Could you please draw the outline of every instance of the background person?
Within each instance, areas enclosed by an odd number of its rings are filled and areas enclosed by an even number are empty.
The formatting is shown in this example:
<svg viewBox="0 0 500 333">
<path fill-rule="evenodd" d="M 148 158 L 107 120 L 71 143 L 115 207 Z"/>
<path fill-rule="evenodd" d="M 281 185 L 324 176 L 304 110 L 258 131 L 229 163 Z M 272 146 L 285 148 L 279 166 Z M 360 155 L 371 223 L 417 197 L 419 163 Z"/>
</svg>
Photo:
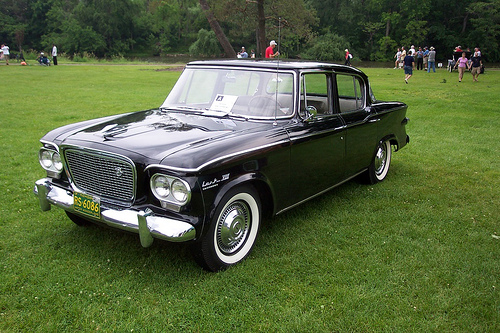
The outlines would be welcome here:
<svg viewBox="0 0 500 333">
<path fill-rule="evenodd" d="M 37 59 L 38 63 L 41 65 L 49 66 L 50 64 L 50 62 L 46 55 L 45 56 L 44 52 L 41 52 L 38 58 Z"/>
<path fill-rule="evenodd" d="M 469 68 L 471 71 L 473 77 L 473 81 L 477 82 L 478 81 L 478 77 L 480 73 L 482 64 L 481 58 L 476 51 L 473 57 L 471 57 L 470 61 Z"/>
<path fill-rule="evenodd" d="M 463 75 L 468 64 L 468 60 L 466 57 L 466 53 L 464 52 L 462 52 L 462 56 L 458 59 L 454 67 L 455 69 L 458 65 L 459 77 L 459 82 L 461 82 L 463 77 Z"/>
<path fill-rule="evenodd" d="M 245 47 L 242 47 L 240 52 L 241 58 L 248 58 L 248 54 L 245 49 Z"/>
<path fill-rule="evenodd" d="M 351 62 L 350 61 L 352 58 L 352 54 L 350 54 L 348 49 L 345 49 L 345 65 L 347 66 L 351 66 Z"/>
<path fill-rule="evenodd" d="M 421 47 L 420 46 L 417 52 L 416 51 L 417 65 L 417 70 L 422 70 L 424 66 L 424 53 Z"/>
<path fill-rule="evenodd" d="M 52 53 L 53 60 L 53 64 L 55 65 L 59 64 L 57 62 L 57 48 L 55 44 L 53 44 Z"/>
<path fill-rule="evenodd" d="M 407 84 L 408 84 L 408 80 L 411 78 L 415 64 L 415 57 L 409 54 L 407 55 L 406 55 L 403 61 L 404 62 L 405 82 Z"/>
<path fill-rule="evenodd" d="M 7 45 L 3 44 L 2 43 L 0 50 L 2 53 L 6 62 L 6 65 L 9 65 L 9 61 L 10 55 L 9 47 Z"/>
<path fill-rule="evenodd" d="M 274 48 L 275 48 L 277 44 L 274 39 L 270 42 L 270 46 L 266 48 L 265 54 L 265 58 L 273 58 L 279 55 L 279 53 L 278 51 L 274 52 Z"/>
<path fill-rule="evenodd" d="M 427 71 L 429 74 L 432 67 L 434 74 L 436 71 L 435 67 L 436 53 L 435 48 L 431 46 L 428 55 L 428 67 Z"/>
<path fill-rule="evenodd" d="M 394 69 L 397 69 L 398 67 L 399 61 L 400 63 L 401 51 L 399 47 L 397 50 L 397 52 L 394 57 L 395 59 L 395 65 Z"/>
<path fill-rule="evenodd" d="M 424 70 L 427 71 L 428 67 L 428 60 L 429 50 L 427 46 L 425 46 L 424 49 L 423 57 Z"/>
<path fill-rule="evenodd" d="M 400 63 L 401 68 L 403 65 L 404 58 L 405 58 L 407 54 L 406 50 L 404 46 L 401 47 Z"/>
</svg>

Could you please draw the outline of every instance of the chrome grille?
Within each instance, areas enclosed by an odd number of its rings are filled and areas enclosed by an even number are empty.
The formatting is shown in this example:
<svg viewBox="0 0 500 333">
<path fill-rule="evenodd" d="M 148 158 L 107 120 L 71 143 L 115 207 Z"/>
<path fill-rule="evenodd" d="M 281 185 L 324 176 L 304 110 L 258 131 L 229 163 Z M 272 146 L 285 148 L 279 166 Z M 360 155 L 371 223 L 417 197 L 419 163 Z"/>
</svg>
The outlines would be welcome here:
<svg viewBox="0 0 500 333">
<path fill-rule="evenodd" d="M 135 194 L 135 170 L 133 164 L 125 158 L 118 155 L 110 155 L 97 152 L 92 152 L 76 149 L 66 149 L 64 153 L 67 166 L 73 182 L 78 189 L 90 194 L 95 195 L 106 201 L 107 199 L 113 202 L 121 202 L 128 205 L 133 202 Z"/>
</svg>

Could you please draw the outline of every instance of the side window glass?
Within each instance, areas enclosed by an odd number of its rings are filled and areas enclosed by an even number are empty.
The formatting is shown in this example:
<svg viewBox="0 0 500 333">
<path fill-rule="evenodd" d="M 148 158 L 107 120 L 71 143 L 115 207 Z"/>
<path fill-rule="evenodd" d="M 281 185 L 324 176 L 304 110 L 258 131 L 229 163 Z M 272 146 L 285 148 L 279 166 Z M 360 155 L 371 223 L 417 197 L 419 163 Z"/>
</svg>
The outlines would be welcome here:
<svg viewBox="0 0 500 333">
<path fill-rule="evenodd" d="M 300 110 L 301 115 L 306 116 L 306 110 L 315 115 L 322 115 L 331 113 L 331 111 L 328 93 L 328 76 L 324 73 L 310 73 L 302 75 L 301 79 Z"/>
<path fill-rule="evenodd" d="M 339 102 L 340 112 L 345 112 L 357 110 L 363 108 L 365 104 L 364 92 L 362 88 L 363 87 L 362 82 L 359 77 L 350 75 L 336 75 L 337 82 L 337 86 L 339 98 Z"/>
</svg>

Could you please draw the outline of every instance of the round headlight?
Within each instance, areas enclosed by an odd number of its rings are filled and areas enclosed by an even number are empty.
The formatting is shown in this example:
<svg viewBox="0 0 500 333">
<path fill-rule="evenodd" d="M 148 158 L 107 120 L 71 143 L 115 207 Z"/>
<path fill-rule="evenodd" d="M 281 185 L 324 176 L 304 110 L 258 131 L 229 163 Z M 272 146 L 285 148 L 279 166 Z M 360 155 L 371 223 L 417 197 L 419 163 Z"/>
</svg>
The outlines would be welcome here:
<svg viewBox="0 0 500 333">
<path fill-rule="evenodd" d="M 59 153 L 55 152 L 52 156 L 52 161 L 53 165 L 58 172 L 61 172 L 63 169 L 63 164 L 60 156 Z"/>
<path fill-rule="evenodd" d="M 173 197 L 180 203 L 184 203 L 188 200 L 189 192 L 188 188 L 186 186 L 182 181 L 178 180 L 173 180 L 171 188 Z"/>
<path fill-rule="evenodd" d="M 158 176 L 154 178 L 152 186 L 154 192 L 161 198 L 167 198 L 170 193 L 170 186 L 169 182 L 167 178 L 163 176 Z"/>
<path fill-rule="evenodd" d="M 50 169 L 51 168 L 53 164 L 52 159 L 52 152 L 51 152 L 47 150 L 42 150 L 39 155 L 40 164 L 46 169 Z"/>
</svg>

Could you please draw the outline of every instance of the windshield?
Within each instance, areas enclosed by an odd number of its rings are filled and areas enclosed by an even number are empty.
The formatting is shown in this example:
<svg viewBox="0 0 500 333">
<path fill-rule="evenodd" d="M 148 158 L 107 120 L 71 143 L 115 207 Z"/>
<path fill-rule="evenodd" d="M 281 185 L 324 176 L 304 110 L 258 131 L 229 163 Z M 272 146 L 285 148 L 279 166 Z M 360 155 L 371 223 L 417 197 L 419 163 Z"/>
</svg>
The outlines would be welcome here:
<svg viewBox="0 0 500 333">
<path fill-rule="evenodd" d="M 248 118 L 266 118 L 271 119 L 291 116 L 293 112 L 293 74 L 260 70 L 216 68 L 186 68 L 161 107 L 162 108 L 220 116 L 230 115 Z"/>
</svg>

